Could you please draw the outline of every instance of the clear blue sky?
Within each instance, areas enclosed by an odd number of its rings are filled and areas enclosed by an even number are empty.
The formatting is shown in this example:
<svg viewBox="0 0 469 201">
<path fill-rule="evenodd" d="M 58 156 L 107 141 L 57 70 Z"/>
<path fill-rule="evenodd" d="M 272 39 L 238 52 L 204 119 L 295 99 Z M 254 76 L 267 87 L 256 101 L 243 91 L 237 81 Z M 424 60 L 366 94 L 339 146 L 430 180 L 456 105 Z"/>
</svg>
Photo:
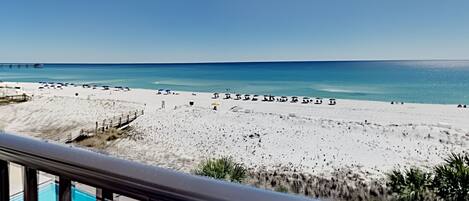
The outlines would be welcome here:
<svg viewBox="0 0 469 201">
<path fill-rule="evenodd" d="M 469 0 L 463 0 L 205 0 L 69 0 L 12 0 L 0 2 L 0 62 L 184 62 L 229 61 L 292 60 L 406 59 L 469 59 Z"/>
</svg>

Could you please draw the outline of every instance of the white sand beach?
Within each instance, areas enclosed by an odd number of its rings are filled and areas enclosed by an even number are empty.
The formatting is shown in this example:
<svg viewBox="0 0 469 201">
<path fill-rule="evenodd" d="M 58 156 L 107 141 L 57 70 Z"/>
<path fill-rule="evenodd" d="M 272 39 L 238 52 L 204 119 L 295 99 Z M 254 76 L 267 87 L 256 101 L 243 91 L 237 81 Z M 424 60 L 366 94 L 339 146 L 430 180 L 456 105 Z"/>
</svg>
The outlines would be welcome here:
<svg viewBox="0 0 469 201">
<path fill-rule="evenodd" d="M 219 99 L 212 99 L 212 93 L 180 92 L 176 95 L 157 95 L 156 90 L 134 89 L 128 91 L 104 90 L 69 86 L 62 89 L 37 89 L 42 85 L 35 83 L 0 83 L 3 85 L 20 86 L 25 93 L 33 96 L 33 100 L 23 103 L 0 106 L 0 129 L 12 133 L 30 135 L 62 142 L 83 129 L 89 129 L 95 127 L 95 122 L 131 111 L 144 109 L 145 113 L 130 124 L 132 131 L 128 137 L 111 142 L 104 150 L 110 154 L 120 157 L 188 172 L 195 168 L 200 161 L 211 157 L 230 156 L 250 168 L 257 169 L 273 170 L 280 167 L 285 167 L 307 173 L 326 176 L 333 171 L 340 169 L 350 169 L 369 178 L 382 177 L 384 173 L 394 168 L 413 166 L 428 167 L 442 162 L 442 158 L 451 152 L 460 152 L 469 150 L 469 109 L 458 108 L 454 105 L 422 104 L 392 104 L 385 102 L 346 100 L 337 100 L 337 105 L 327 105 L 327 101 L 321 105 L 311 104 L 233 100 L 224 100 L 221 93 Z M 219 104 L 218 110 L 212 110 L 213 103 Z M 194 101 L 194 106 L 189 106 L 190 101 Z M 166 108 L 161 108 L 163 100 Z"/>
</svg>

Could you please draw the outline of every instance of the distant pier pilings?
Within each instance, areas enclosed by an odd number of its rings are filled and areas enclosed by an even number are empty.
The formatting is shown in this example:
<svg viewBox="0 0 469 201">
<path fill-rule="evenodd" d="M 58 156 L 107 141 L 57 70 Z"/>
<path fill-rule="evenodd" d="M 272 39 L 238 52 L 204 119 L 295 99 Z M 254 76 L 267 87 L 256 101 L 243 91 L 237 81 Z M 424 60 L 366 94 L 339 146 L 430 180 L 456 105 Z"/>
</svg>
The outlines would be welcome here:
<svg viewBox="0 0 469 201">
<path fill-rule="evenodd" d="M 45 65 L 38 63 L 0 63 L 0 68 L 41 68 Z"/>
</svg>

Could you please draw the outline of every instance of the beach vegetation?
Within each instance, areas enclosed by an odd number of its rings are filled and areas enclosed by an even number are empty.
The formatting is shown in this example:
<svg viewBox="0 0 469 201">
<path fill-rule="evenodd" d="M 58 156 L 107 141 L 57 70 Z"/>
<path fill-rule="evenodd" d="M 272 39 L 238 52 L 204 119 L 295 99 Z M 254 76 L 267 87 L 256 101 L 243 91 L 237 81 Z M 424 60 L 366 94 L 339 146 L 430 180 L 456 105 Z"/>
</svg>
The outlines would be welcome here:
<svg viewBox="0 0 469 201">
<path fill-rule="evenodd" d="M 287 193 L 289 192 L 288 188 L 283 185 L 280 185 L 276 187 L 275 190 L 276 192 Z"/>
<path fill-rule="evenodd" d="M 433 185 L 435 189 L 437 195 L 445 200 L 452 201 L 469 201 L 469 154 L 458 154 L 452 153 L 446 160 L 445 158 L 445 163 L 441 165 L 436 166 L 434 171 L 435 176 L 433 181 Z"/>
<path fill-rule="evenodd" d="M 469 154 L 460 154 L 452 153 L 446 158 L 444 163 L 433 168 L 431 172 L 426 172 L 418 168 L 413 167 L 402 171 L 398 170 L 394 170 L 386 175 L 387 177 L 387 185 L 394 194 L 396 199 L 400 201 L 417 200 L 417 201 L 430 200 L 459 201 L 469 201 Z"/>
<path fill-rule="evenodd" d="M 127 130 L 121 130 L 114 128 L 110 128 L 104 132 L 96 133 L 97 134 L 91 136 L 87 136 L 80 138 L 75 139 L 73 142 L 82 146 L 94 148 L 101 149 L 105 148 L 111 141 L 114 141 L 125 136 L 126 136 Z"/>
<path fill-rule="evenodd" d="M 234 162 L 234 160 L 230 157 L 224 157 L 217 159 L 209 159 L 202 162 L 195 171 L 194 171 L 196 175 L 211 177 L 217 179 L 229 181 L 234 182 L 242 182 L 246 178 L 246 174 L 247 170 L 242 164 Z"/>
<path fill-rule="evenodd" d="M 395 197 L 400 201 L 418 201 L 435 200 L 431 198 L 435 197 L 432 191 L 432 174 L 424 171 L 418 168 L 413 167 L 402 171 L 400 170 L 393 170 L 391 173 L 387 174 L 388 181 L 387 185 L 390 187 L 391 191 L 398 195 Z"/>
</svg>

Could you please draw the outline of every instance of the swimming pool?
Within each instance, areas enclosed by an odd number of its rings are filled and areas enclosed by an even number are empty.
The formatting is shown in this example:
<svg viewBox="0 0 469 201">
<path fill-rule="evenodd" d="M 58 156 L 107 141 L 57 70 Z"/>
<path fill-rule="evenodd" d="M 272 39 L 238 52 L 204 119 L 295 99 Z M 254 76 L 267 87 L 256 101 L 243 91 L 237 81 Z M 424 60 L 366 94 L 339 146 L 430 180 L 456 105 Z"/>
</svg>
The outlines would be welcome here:
<svg viewBox="0 0 469 201">
<path fill-rule="evenodd" d="M 50 183 L 42 186 L 40 186 L 38 194 L 39 201 L 54 201 L 58 200 L 56 190 L 58 190 L 58 185 L 54 183 Z M 95 196 L 85 192 L 79 190 L 74 187 L 72 187 L 72 200 L 75 201 L 94 201 L 96 200 Z M 11 197 L 10 201 L 23 201 L 23 193 L 21 193 Z"/>
</svg>

